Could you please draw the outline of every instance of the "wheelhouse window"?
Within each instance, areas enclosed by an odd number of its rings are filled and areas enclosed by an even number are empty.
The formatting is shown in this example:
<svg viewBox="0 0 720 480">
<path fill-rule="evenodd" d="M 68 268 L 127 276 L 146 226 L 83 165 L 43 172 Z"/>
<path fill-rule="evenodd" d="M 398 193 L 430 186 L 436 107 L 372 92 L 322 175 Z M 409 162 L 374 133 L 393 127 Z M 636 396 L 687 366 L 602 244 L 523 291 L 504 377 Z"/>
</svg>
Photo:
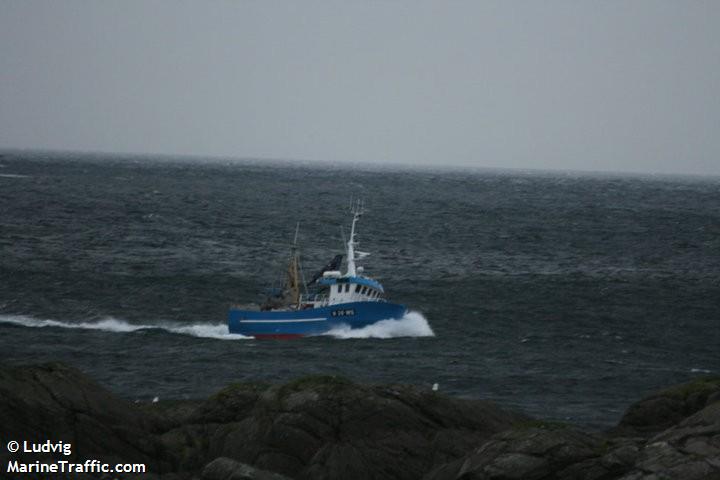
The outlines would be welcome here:
<svg viewBox="0 0 720 480">
<path fill-rule="evenodd" d="M 345 292 L 349 292 L 350 288 L 350 284 L 345 284 Z"/>
<path fill-rule="evenodd" d="M 361 286 L 360 284 L 356 284 L 355 288 L 355 292 L 357 293 L 361 290 Z"/>
</svg>

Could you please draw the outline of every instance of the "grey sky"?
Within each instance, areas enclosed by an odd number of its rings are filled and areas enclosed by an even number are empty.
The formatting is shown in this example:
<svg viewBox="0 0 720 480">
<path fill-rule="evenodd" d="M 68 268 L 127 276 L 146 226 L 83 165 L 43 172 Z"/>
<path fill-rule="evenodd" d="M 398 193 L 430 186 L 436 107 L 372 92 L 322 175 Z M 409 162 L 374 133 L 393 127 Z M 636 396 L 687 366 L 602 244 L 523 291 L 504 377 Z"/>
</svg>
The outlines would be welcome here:
<svg viewBox="0 0 720 480">
<path fill-rule="evenodd" d="M 431 1 L 140 1 L 67 1 L 0 0 L 0 148 L 29 148 L 321 160 L 330 161 L 679 173 L 720 173 L 720 1 Z"/>
</svg>

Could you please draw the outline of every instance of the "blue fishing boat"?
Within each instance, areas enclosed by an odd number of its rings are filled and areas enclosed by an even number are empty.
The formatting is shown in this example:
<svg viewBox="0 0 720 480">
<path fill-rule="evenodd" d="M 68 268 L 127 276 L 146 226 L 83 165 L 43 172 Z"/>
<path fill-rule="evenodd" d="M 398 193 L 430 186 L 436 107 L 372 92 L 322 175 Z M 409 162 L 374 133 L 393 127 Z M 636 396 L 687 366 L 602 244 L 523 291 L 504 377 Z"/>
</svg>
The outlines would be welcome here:
<svg viewBox="0 0 720 480">
<path fill-rule="evenodd" d="M 384 287 L 377 281 L 364 275 L 363 267 L 356 264 L 369 253 L 354 250 L 358 244 L 355 240 L 356 225 L 363 213 L 362 204 L 356 203 L 351 211 L 353 217 L 349 239 L 346 243 L 346 273 L 341 272 L 342 255 L 338 255 L 306 283 L 300 281 L 301 271 L 297 243 L 297 227 L 284 286 L 282 290 L 271 296 L 257 309 L 251 309 L 241 306 L 231 306 L 228 315 L 229 333 L 260 338 L 288 338 L 324 334 L 338 327 L 362 328 L 382 320 L 401 319 L 407 312 L 406 306 L 386 301 Z"/>
</svg>

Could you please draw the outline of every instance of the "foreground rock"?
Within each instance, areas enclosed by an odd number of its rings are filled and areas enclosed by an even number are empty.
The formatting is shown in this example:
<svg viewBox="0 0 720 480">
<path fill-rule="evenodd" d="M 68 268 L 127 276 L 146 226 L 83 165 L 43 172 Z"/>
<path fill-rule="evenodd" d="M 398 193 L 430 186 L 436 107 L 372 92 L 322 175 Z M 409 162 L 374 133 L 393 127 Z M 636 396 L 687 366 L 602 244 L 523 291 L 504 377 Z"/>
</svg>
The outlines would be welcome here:
<svg viewBox="0 0 720 480">
<path fill-rule="evenodd" d="M 208 458 L 227 457 L 261 468 L 297 478 L 327 479 L 380 478 L 418 479 L 435 465 L 460 457 L 474 445 L 526 418 L 520 415 L 505 412 L 488 402 L 452 399 L 429 391 L 405 386 L 383 387 L 361 386 L 336 377 L 309 377 L 281 386 L 236 385 L 226 389 L 197 407 L 192 413 L 176 420 L 176 424 L 160 437 L 173 462 L 180 469 L 197 470 Z"/>
<path fill-rule="evenodd" d="M 11 455 L 5 447 L 5 442 L 12 440 L 41 443 L 62 441 L 72 445 L 71 455 L 27 455 L 28 459 L 34 461 L 44 457 L 56 460 L 81 461 L 94 458 L 108 463 L 146 463 L 150 470 L 158 472 L 166 471 L 171 466 L 162 460 L 161 444 L 153 433 L 155 426 L 154 419 L 131 404 L 118 398 L 77 371 L 60 364 L 49 364 L 37 366 L 0 369 L 0 430 L 3 443 L 0 453 L 0 464 L 5 472 L 9 460 L 22 459 L 23 455 Z"/>
<path fill-rule="evenodd" d="M 618 426 L 614 431 L 617 434 L 652 434 L 657 433 L 673 426 L 709 405 L 720 400 L 720 378 L 702 377 L 695 381 L 665 389 L 644 399 L 630 406 L 622 418 Z"/>
<path fill-rule="evenodd" d="M 118 399 L 74 369 L 57 364 L 0 369 L 0 419 L 3 439 L 14 438 L 41 441 L 62 440 L 73 445 L 72 461 L 96 458 L 109 463 L 147 463 L 150 474 L 141 478 L 196 478 L 207 464 L 220 457 L 225 457 L 255 468 L 296 478 L 328 479 L 381 478 L 417 479 L 436 465 L 458 458 L 473 447 L 518 422 L 527 421 L 525 416 L 504 411 L 489 402 L 452 399 L 426 389 L 403 386 L 361 386 L 337 377 L 308 377 L 280 386 L 241 384 L 230 386 L 207 400 L 198 402 L 162 402 L 141 407 Z M 3 463 L 16 458 L 3 451 Z"/>
<path fill-rule="evenodd" d="M 202 480 L 290 480 L 289 478 L 278 474 L 257 469 L 253 467 L 227 458 L 221 457 L 208 464 L 202 471 Z"/>
<path fill-rule="evenodd" d="M 649 439 L 640 452 L 631 472 L 622 478 L 629 480 L 664 478 L 680 478 L 689 480 L 702 479 L 720 479 L 720 401 L 716 401 L 674 426 Z"/>
<path fill-rule="evenodd" d="M 496 436 L 465 457 L 438 468 L 424 478 L 439 480 L 461 478 L 465 479 L 474 478 L 499 478 L 536 479 L 546 478 L 564 470 L 571 465 L 596 456 L 601 444 L 601 438 L 572 429 L 559 426 L 546 427 L 539 424 L 530 423 L 526 426 L 519 426 Z"/>
<path fill-rule="evenodd" d="M 26 462 L 42 459 L 81 461 L 96 458 L 108 463 L 146 463 L 149 473 L 127 479 L 167 480 L 400 479 L 454 480 L 458 479 L 599 480 L 720 479 L 720 379 L 702 379 L 659 392 L 631 406 L 618 426 L 606 433 L 587 433 L 568 425 L 533 420 L 516 413 L 507 412 L 490 403 L 449 398 L 426 389 L 404 386 L 363 386 L 335 377 L 310 376 L 284 385 L 233 384 L 207 400 L 137 405 L 119 399 L 75 370 L 58 364 L 0 369 L 0 431 L 3 442 L 13 439 L 41 442 L 62 440 L 74 446 L 71 458 L 56 455 L 25 456 Z M 20 458 L 0 450 L 4 471 L 8 461 Z"/>
<path fill-rule="evenodd" d="M 425 480 L 466 480 L 515 479 L 538 480 L 674 480 L 720 480 L 720 397 L 716 394 L 720 388 L 720 379 L 706 378 L 665 390 L 640 401 L 629 408 L 618 426 L 605 434 L 586 434 L 568 425 L 533 421 L 515 426 L 508 431 L 500 433 L 461 458 L 437 467 L 425 476 Z"/>
</svg>

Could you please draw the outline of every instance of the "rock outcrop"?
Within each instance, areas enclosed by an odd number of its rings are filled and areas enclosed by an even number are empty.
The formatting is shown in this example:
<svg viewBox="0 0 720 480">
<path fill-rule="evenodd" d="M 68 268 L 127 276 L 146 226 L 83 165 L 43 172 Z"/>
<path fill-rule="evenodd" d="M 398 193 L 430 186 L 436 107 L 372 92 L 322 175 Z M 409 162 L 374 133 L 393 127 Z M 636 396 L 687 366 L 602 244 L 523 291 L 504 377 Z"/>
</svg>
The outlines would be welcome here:
<svg viewBox="0 0 720 480">
<path fill-rule="evenodd" d="M 691 480 L 720 479 L 720 401 L 715 401 L 698 412 L 685 419 L 678 424 L 648 439 L 642 447 L 631 470 L 624 476 L 622 480 L 648 480 L 668 478 Z"/>
<path fill-rule="evenodd" d="M 225 457 L 220 457 L 209 463 L 202 471 L 202 480 L 290 480 L 289 478 L 275 473 L 257 469 L 249 465 L 241 463 Z"/>
<path fill-rule="evenodd" d="M 621 434 L 650 434 L 657 433 L 673 426 L 709 405 L 720 400 L 720 378 L 702 377 L 694 381 L 666 389 L 645 398 L 629 407 L 614 432 Z"/>
<path fill-rule="evenodd" d="M 601 438 L 565 426 L 549 424 L 545 426 L 538 422 L 532 422 L 526 425 L 521 425 L 495 436 L 471 453 L 458 460 L 449 463 L 430 473 L 425 478 L 437 480 L 464 478 L 490 479 L 501 478 L 512 478 L 532 480 L 546 478 L 555 473 L 564 470 L 570 466 L 596 456 L 601 444 Z"/>
<path fill-rule="evenodd" d="M 351 478 L 382 478 L 417 479 L 435 465 L 458 457 L 474 445 L 526 418 L 521 415 L 505 412 L 489 402 L 452 399 L 426 389 L 403 386 L 361 386 L 339 377 L 305 377 L 282 386 L 232 385 L 196 407 L 195 411 L 176 422 L 176 427 L 168 429 L 160 438 L 174 465 L 181 469 L 197 469 L 209 458 L 228 457 L 250 465 L 297 478 L 320 479 Z"/>
<path fill-rule="evenodd" d="M 540 422 L 517 425 L 510 430 L 496 435 L 473 451 L 456 460 L 437 467 L 425 476 L 425 480 L 487 480 L 494 479 L 559 480 L 720 480 L 720 379 L 705 378 L 661 391 L 638 402 L 629 408 L 618 426 L 608 432 L 592 434 L 583 433 L 568 425 Z"/>
<path fill-rule="evenodd" d="M 37 366 L 0 368 L 0 437 L 3 441 L 0 453 L 0 464 L 5 472 L 9 460 L 28 458 L 33 461 L 44 458 L 52 458 L 56 460 L 83 461 L 89 458 L 111 463 L 127 462 L 147 464 L 150 470 L 158 472 L 167 471 L 169 464 L 163 461 L 162 446 L 154 432 L 157 428 L 154 419 L 131 404 L 115 396 L 76 370 L 60 364 L 46 364 Z M 10 454 L 4 445 L 10 440 L 33 443 L 54 442 L 62 441 L 71 444 L 71 455 L 28 454 L 24 456 L 22 450 L 17 454 Z"/>
<path fill-rule="evenodd" d="M 0 461 L 71 460 L 97 459 L 109 463 L 146 463 L 149 473 L 127 479 L 161 480 L 406 479 L 447 480 L 493 479 L 564 480 L 649 480 L 672 479 L 703 480 L 720 479 L 720 379 L 705 378 L 653 394 L 630 407 L 617 427 L 607 432 L 588 433 L 570 425 L 533 420 L 521 414 L 504 411 L 490 402 L 455 399 L 419 387 L 358 385 L 339 377 L 320 376 L 306 377 L 284 385 L 234 384 L 205 400 L 171 401 L 139 405 L 119 399 L 74 369 L 58 364 L 0 368 L 0 440 L 61 441 L 72 444 L 72 455 L 68 458 L 54 454 L 11 454 L 4 448 L 0 453 Z"/>
</svg>

